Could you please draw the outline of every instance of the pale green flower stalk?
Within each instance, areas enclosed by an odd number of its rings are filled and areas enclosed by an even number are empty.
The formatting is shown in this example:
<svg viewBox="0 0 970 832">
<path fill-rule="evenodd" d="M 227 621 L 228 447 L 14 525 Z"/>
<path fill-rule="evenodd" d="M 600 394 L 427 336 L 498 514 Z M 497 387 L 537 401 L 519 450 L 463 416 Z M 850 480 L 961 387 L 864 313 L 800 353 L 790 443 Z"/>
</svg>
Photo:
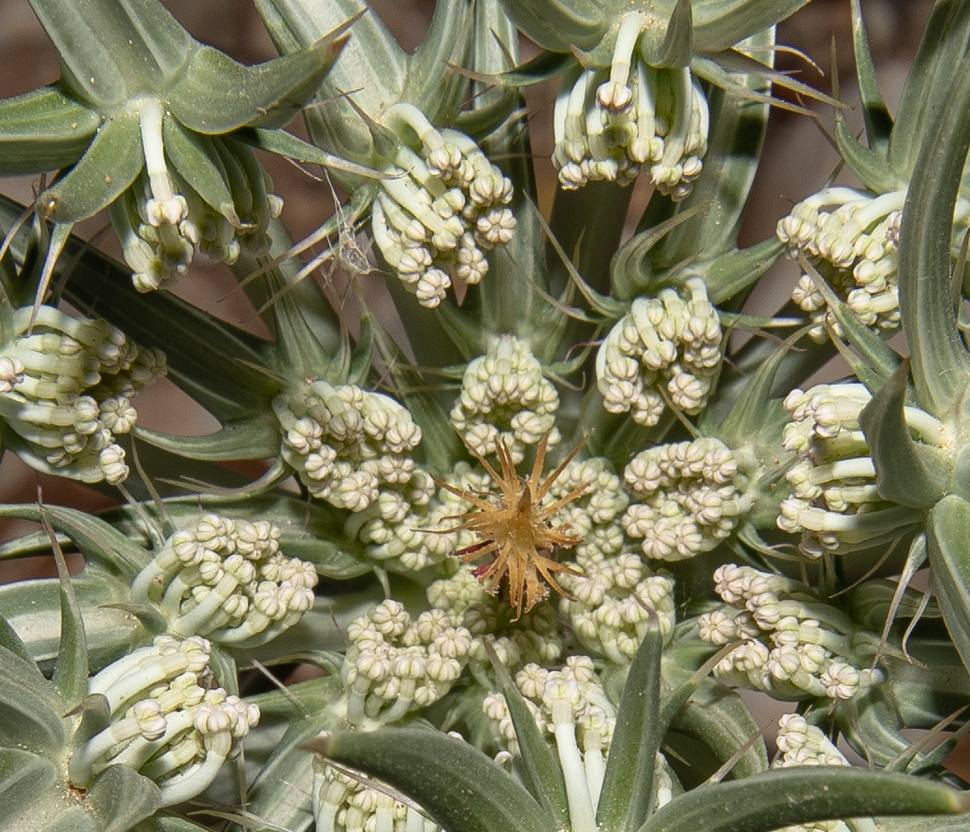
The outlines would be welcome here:
<svg viewBox="0 0 970 832">
<path fill-rule="evenodd" d="M 348 647 L 341 670 L 341 678 L 347 689 L 347 718 L 352 724 L 369 726 L 397 721 L 409 712 L 429 706 L 446 694 L 461 674 L 471 650 L 472 636 L 468 629 L 459 625 L 444 610 L 432 607 L 413 620 L 399 601 L 385 600 L 365 615 L 354 620 L 347 631 Z"/>
<path fill-rule="evenodd" d="M 387 176 L 377 183 L 377 194 L 371 206 L 373 235 L 379 251 L 423 307 L 434 308 L 443 300 L 453 275 L 465 284 L 477 284 L 488 271 L 485 251 L 508 243 L 513 237 L 516 221 L 508 206 L 512 198 L 512 183 L 488 159 L 472 139 L 455 129 L 436 129 L 416 106 L 402 101 L 390 107 L 381 117 L 381 125 L 390 129 L 401 140 L 392 163 L 381 171 Z M 421 151 L 416 153 L 410 146 L 416 135 Z"/>
<path fill-rule="evenodd" d="M 440 832 L 441 828 L 425 816 L 412 804 L 406 804 L 394 798 L 383 788 L 372 788 L 325 763 L 319 756 L 315 755 L 313 761 L 312 812 L 315 824 L 315 832 L 363 832 L 368 829 L 377 832 Z"/>
<path fill-rule="evenodd" d="M 535 446 L 546 433 L 550 448 L 561 440 L 555 425 L 555 416 L 559 406 L 559 397 L 552 383 L 544 377 L 542 365 L 534 356 L 528 344 L 510 335 L 504 335 L 493 340 L 487 353 L 469 362 L 463 376 L 460 396 L 450 413 L 451 421 L 469 449 L 480 458 L 493 453 L 497 443 L 505 442 L 515 464 L 522 463 L 526 446 Z"/>
<path fill-rule="evenodd" d="M 818 385 L 806 391 L 795 389 L 785 398 L 785 408 L 793 420 L 783 428 L 783 447 L 797 455 L 799 460 L 786 475 L 793 492 L 779 506 L 778 527 L 790 533 L 801 533 L 800 550 L 810 558 L 819 558 L 825 551 L 839 554 L 871 547 L 898 537 L 917 520 L 912 511 L 883 499 L 877 490 L 875 468 L 859 421 L 861 412 L 872 398 L 867 389 L 857 382 L 831 385 Z M 918 408 L 906 406 L 904 410 L 906 421 L 915 437 L 928 445 L 944 448 L 952 444 L 952 429 Z"/>
<path fill-rule="evenodd" d="M 130 400 L 142 389 L 166 374 L 165 356 L 160 350 L 139 348 L 105 320 L 70 316 L 50 306 L 40 306 L 31 327 L 32 310 L 25 307 L 14 312 L 12 327 L 0 349 L 0 420 L 4 428 L 5 440 L 25 462 L 40 470 L 49 471 L 90 483 L 105 481 L 116 485 L 128 476 L 124 450 L 116 441 L 116 436 L 130 433 L 138 418 Z"/>
<path fill-rule="evenodd" d="M 700 175 L 708 138 L 709 112 L 706 97 L 687 66 L 676 68 L 656 68 L 645 63 L 636 45 L 647 19 L 636 12 L 622 17 L 609 70 L 578 68 L 565 77 L 556 100 L 554 124 L 556 146 L 552 158 L 563 189 L 576 189 L 591 181 L 615 181 L 622 185 L 632 183 L 645 166 L 656 189 L 678 202 L 691 193 L 693 181 Z"/>
<path fill-rule="evenodd" d="M 168 632 L 177 636 L 204 636 L 218 643 L 240 647 L 252 647 L 266 642 L 298 622 L 314 601 L 313 589 L 319 579 L 312 563 L 288 557 L 279 550 L 280 529 L 267 521 L 251 522 L 206 514 L 191 528 L 180 530 L 170 537 L 135 579 L 131 590 L 134 602 L 157 605 L 168 618 Z"/>
<path fill-rule="evenodd" d="M 702 278 L 695 276 L 686 279 L 684 295 L 672 288 L 663 289 L 656 298 L 639 298 L 634 300 L 629 312 L 614 325 L 597 353 L 596 366 L 597 385 L 604 398 L 604 407 L 611 413 L 629 412 L 636 423 L 649 427 L 657 424 L 668 402 L 687 415 L 695 415 L 704 410 L 723 356 L 722 332 L 718 313 L 708 299 L 706 286 Z"/>
<path fill-rule="evenodd" d="M 700 639 L 720 647 L 736 640 L 742 641 L 714 667 L 714 675 L 728 683 L 763 691 L 776 698 L 790 700 L 809 698 L 836 700 L 849 699 L 884 681 L 884 672 L 869 665 L 878 643 L 878 636 L 858 628 L 849 616 L 832 606 L 819 601 L 807 586 L 779 575 L 762 572 L 751 567 L 727 564 L 714 571 L 715 590 L 726 606 L 700 616 L 697 621 Z"/>
<path fill-rule="evenodd" d="M 204 145 L 207 153 L 221 165 L 228 182 L 225 186 L 226 204 L 212 207 L 167 163 L 163 137 L 163 108 L 159 101 L 147 99 L 142 102 L 140 125 L 145 167 L 133 184 L 111 206 L 112 221 L 123 246 L 125 259 L 132 268 L 134 284 L 139 291 L 171 289 L 192 263 L 195 250 L 215 262 L 234 263 L 243 247 L 253 255 L 265 253 L 269 248 L 268 223 L 282 212 L 282 199 L 271 192 L 272 182 L 256 160 L 252 150 L 230 137 L 196 136 L 196 142 Z M 247 206 L 248 213 L 240 218 L 237 206 Z"/>
<path fill-rule="evenodd" d="M 216 685 L 209 669 L 210 643 L 196 636 L 183 641 L 167 636 L 157 636 L 150 647 L 141 648 L 110 665 L 89 681 L 89 692 L 106 698 L 111 724 L 80 747 L 71 758 L 68 771 L 72 785 L 86 789 L 102 770 L 119 763 L 132 766 L 159 786 L 162 806 L 173 805 L 198 795 L 212 783 L 225 761 L 239 750 L 239 741 L 259 722 L 259 707 L 244 702 Z"/>
<path fill-rule="evenodd" d="M 282 456 L 295 470 L 300 480 L 312 496 L 326 501 L 337 508 L 360 512 L 372 504 L 384 488 L 409 484 L 416 469 L 410 453 L 420 444 L 421 430 L 404 407 L 386 395 L 367 392 L 351 384 L 332 385 L 322 380 L 315 380 L 274 399 L 273 407 L 283 432 Z"/>
<path fill-rule="evenodd" d="M 683 560 L 713 549 L 733 532 L 738 523 L 751 508 L 751 499 L 743 493 L 747 479 L 739 470 L 736 455 L 719 440 L 711 437 L 702 437 L 694 440 L 654 447 L 638 454 L 625 469 L 624 479 L 632 500 L 621 521 L 624 530 L 629 537 L 642 541 L 641 548 L 644 557 L 666 561 Z"/>
<path fill-rule="evenodd" d="M 550 739 L 563 773 L 572 832 L 591 832 L 596 829 L 595 817 L 605 772 L 605 765 L 616 721 L 616 708 L 608 698 L 589 656 L 578 655 L 567 658 L 561 669 L 550 669 L 530 662 L 515 674 L 515 681 L 540 729 Z M 482 706 L 495 741 L 515 758 L 520 753 L 506 699 L 502 693 L 491 693 L 484 699 Z M 671 799 L 671 780 L 658 760 L 656 807 L 663 805 Z"/>
</svg>

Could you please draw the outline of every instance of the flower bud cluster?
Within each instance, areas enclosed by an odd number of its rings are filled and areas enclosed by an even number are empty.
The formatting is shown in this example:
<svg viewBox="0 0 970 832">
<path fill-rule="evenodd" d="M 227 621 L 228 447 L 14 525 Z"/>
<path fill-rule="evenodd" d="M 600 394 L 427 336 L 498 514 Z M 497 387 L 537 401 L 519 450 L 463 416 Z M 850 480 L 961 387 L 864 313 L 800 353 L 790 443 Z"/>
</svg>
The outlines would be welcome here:
<svg viewBox="0 0 970 832">
<path fill-rule="evenodd" d="M 367 555 L 381 561 L 389 569 L 408 572 L 419 571 L 444 560 L 458 549 L 473 543 L 476 538 L 472 531 L 452 531 L 453 518 L 471 509 L 471 504 L 443 488 L 437 488 L 431 476 L 421 467 L 415 466 L 411 479 L 405 483 L 383 486 L 377 498 L 365 509 L 348 516 L 343 529 L 348 537 L 363 542 Z M 462 461 L 455 466 L 446 478 L 448 482 L 474 493 L 488 491 L 490 480 L 487 474 L 475 471 L 467 462 Z"/>
<path fill-rule="evenodd" d="M 516 220 L 508 206 L 512 198 L 512 184 L 469 137 L 453 129 L 436 129 L 414 105 L 399 102 L 388 109 L 381 122 L 399 136 L 401 142 L 393 163 L 383 171 L 389 177 L 381 180 L 372 207 L 372 229 L 375 243 L 400 280 L 415 294 L 420 304 L 431 309 L 441 303 L 454 276 L 466 284 L 477 284 L 489 269 L 484 252 L 507 243 L 513 238 Z M 407 146 L 415 134 L 422 148 L 419 154 Z"/>
<path fill-rule="evenodd" d="M 776 233 L 792 258 L 803 254 L 865 326 L 877 332 L 891 332 L 899 326 L 900 316 L 898 301 L 897 246 L 905 190 L 876 195 L 841 187 L 832 187 L 824 190 L 797 204 L 790 214 L 779 221 Z M 812 277 L 803 273 L 791 297 L 811 318 L 813 325 L 809 335 L 818 343 L 827 339 L 829 330 L 841 339 L 845 334 Z"/>
<path fill-rule="evenodd" d="M 399 601 L 386 600 L 365 615 L 352 622 L 347 633 L 349 643 L 341 671 L 341 678 L 348 691 L 347 719 L 357 725 L 369 722 L 389 723 L 401 718 L 410 711 L 429 706 L 448 692 L 466 665 L 472 645 L 472 634 L 443 609 L 433 608 L 420 614 L 414 622 Z"/>
<path fill-rule="evenodd" d="M 796 388 L 785 398 L 784 407 L 793 420 L 783 428 L 783 447 L 797 455 L 798 461 L 786 475 L 793 492 L 779 506 L 778 526 L 784 531 L 801 534 L 800 550 L 810 557 L 819 558 L 825 551 L 841 554 L 895 539 L 914 519 L 904 508 L 882 498 L 878 493 L 875 468 L 858 418 L 871 397 L 867 389 L 857 382 L 817 386 L 806 392 Z M 927 413 L 912 407 L 905 407 L 906 420 L 918 438 L 931 444 L 944 445 L 948 442 L 949 430 Z"/>
<path fill-rule="evenodd" d="M 344 529 L 347 536 L 364 544 L 366 555 L 381 562 L 388 568 L 398 571 L 418 571 L 444 559 L 452 551 L 447 542 L 422 532 L 453 512 L 443 510 L 440 502 L 435 499 L 436 488 L 432 476 L 416 465 L 409 480 L 402 483 L 384 483 L 377 497 L 367 508 L 353 513 L 346 520 Z"/>
<path fill-rule="evenodd" d="M 791 713 L 780 717 L 776 743 L 783 756 L 772 763 L 772 767 L 787 767 L 803 765 L 850 765 L 847 759 L 819 728 L 808 723 L 802 715 Z"/>
<path fill-rule="evenodd" d="M 652 573 L 635 554 L 627 553 L 607 557 L 600 553 L 579 554 L 575 561 L 584 574 L 563 573 L 561 585 L 571 595 L 560 602 L 560 612 L 567 620 L 579 644 L 592 655 L 603 657 L 614 664 L 625 666 L 632 660 L 654 616 L 658 619 L 664 637 L 670 637 L 675 623 L 674 582 L 671 577 Z"/>
<path fill-rule="evenodd" d="M 282 456 L 295 470 L 300 480 L 312 496 L 325 500 L 337 508 L 360 512 L 377 500 L 383 486 L 403 486 L 410 482 L 416 466 L 410 454 L 421 441 L 421 430 L 404 407 L 386 395 L 368 392 L 354 385 L 346 384 L 334 386 L 321 379 L 306 383 L 300 389 L 275 397 L 273 407 L 283 431 Z"/>
<path fill-rule="evenodd" d="M 554 609 L 548 604 L 539 605 L 517 617 L 515 609 L 506 601 L 490 595 L 469 569 L 459 569 L 453 576 L 433 582 L 427 589 L 427 599 L 433 607 L 443 609 L 454 619 L 461 622 L 473 637 L 469 658 L 469 668 L 476 680 L 486 689 L 494 687 L 490 661 L 482 644 L 482 638 L 487 636 L 502 665 L 512 671 L 531 661 L 546 666 L 559 662 L 564 647 Z"/>
<path fill-rule="evenodd" d="M 102 670 L 89 681 L 89 694 L 101 694 L 107 701 L 111 724 L 73 752 L 69 766 L 69 776 L 73 786 L 86 789 L 101 771 L 114 764 L 130 765 L 159 786 L 162 806 L 174 805 L 198 795 L 212 783 L 227 758 L 238 750 L 239 742 L 259 721 L 259 707 L 245 702 L 216 685 L 209 667 L 210 643 L 196 636 L 183 641 L 167 636 L 157 636 L 151 646 L 138 649 Z"/>
<path fill-rule="evenodd" d="M 441 832 L 441 827 L 426 817 L 412 804 L 406 804 L 395 799 L 384 789 L 373 788 L 327 764 L 321 757 L 315 755 L 313 762 L 312 809 L 316 832 Z"/>
<path fill-rule="evenodd" d="M 528 343 L 508 334 L 494 340 L 486 354 L 470 361 L 463 376 L 461 393 L 450 414 L 451 421 L 469 449 L 479 457 L 487 457 L 501 441 L 506 444 L 516 465 L 523 461 L 526 446 L 537 445 L 544 434 L 549 433 L 548 445 L 555 445 L 561 438 L 553 423 L 560 400 L 554 386 L 543 376 L 541 364 L 533 355 Z"/>
<path fill-rule="evenodd" d="M 771 768 L 781 768 L 806 765 L 846 766 L 851 764 L 838 749 L 818 727 L 810 724 L 800 714 L 785 714 L 779 720 L 779 727 L 776 743 L 783 755 L 772 762 Z M 785 827 L 778 832 L 850 832 L 850 827 L 842 820 L 830 820 Z"/>
<path fill-rule="evenodd" d="M 552 157 L 563 189 L 576 189 L 591 181 L 615 181 L 625 185 L 635 180 L 642 166 L 648 166 L 651 181 L 660 192 L 679 202 L 691 192 L 693 181 L 700 175 L 708 141 L 709 111 L 705 95 L 687 67 L 658 68 L 648 65 L 634 51 L 644 23 L 638 14 L 629 14 L 622 19 L 610 70 L 581 68 L 565 78 L 555 105 L 554 123 L 555 149 Z"/>
<path fill-rule="evenodd" d="M 13 314 L 12 338 L 0 346 L 0 421 L 7 427 L 5 443 L 30 465 L 89 483 L 105 481 L 116 485 L 128 476 L 124 450 L 116 441 L 116 436 L 130 432 L 138 419 L 130 398 L 166 374 L 165 356 L 160 350 L 139 348 L 104 319 L 73 318 L 50 306 L 40 306 L 31 326 L 32 308 L 21 308 Z"/>
<path fill-rule="evenodd" d="M 616 722 L 616 711 L 595 671 L 593 661 L 587 655 L 570 656 L 562 668 L 551 670 L 534 663 L 528 664 L 516 673 L 515 682 L 540 730 L 550 738 L 562 772 L 572 829 L 596 829 L 595 817 L 605 775 L 605 765 Z M 484 698 L 482 707 L 496 742 L 513 756 L 519 754 L 519 748 L 505 695 L 493 692 Z M 655 809 L 671 800 L 673 783 L 660 764 L 658 769 Z"/>
<path fill-rule="evenodd" d="M 611 413 L 629 412 L 637 423 L 649 427 L 658 423 L 667 401 L 684 413 L 695 416 L 705 407 L 723 357 L 723 339 L 718 312 L 709 302 L 704 280 L 694 275 L 685 281 L 686 297 L 673 288 L 662 289 L 657 298 L 639 298 L 634 300 L 629 313 L 615 324 L 598 350 L 596 363 L 597 385 L 604 398 L 604 407 Z"/>
<path fill-rule="evenodd" d="M 249 648 L 264 643 L 295 624 L 314 603 L 313 589 L 319 579 L 312 563 L 285 556 L 279 549 L 280 529 L 267 521 L 250 522 L 206 513 L 190 528 L 179 531 L 170 537 L 133 582 L 132 595 L 134 601 L 158 605 L 168 617 L 170 633 L 178 636 L 201 635 L 220 643 Z"/>
<path fill-rule="evenodd" d="M 586 557 L 593 560 L 619 553 L 626 541 L 617 520 L 628 507 L 630 499 L 620 478 L 614 473 L 611 463 L 603 456 L 571 461 L 548 489 L 547 499 L 554 503 L 580 488 L 584 488 L 581 494 L 559 509 L 555 516 L 557 523 L 568 524 L 571 534 L 581 539 L 570 551 L 576 559 Z"/>
<path fill-rule="evenodd" d="M 163 143 L 163 112 L 160 102 L 147 99 L 142 101 L 141 128 L 146 165 L 133 184 L 111 205 L 111 219 L 122 244 L 126 262 L 134 270 L 133 283 L 139 291 L 146 292 L 161 288 L 170 289 L 187 270 L 197 249 L 214 262 L 234 263 L 243 247 L 257 255 L 269 248 L 268 223 L 282 211 L 282 200 L 271 192 L 272 183 L 248 147 L 229 137 L 195 135 L 195 149 L 222 180 L 216 187 L 224 203 L 211 205 L 177 170 L 169 170 Z M 183 129 L 174 124 L 173 130 Z"/>
<path fill-rule="evenodd" d="M 628 465 L 624 474 L 626 485 L 633 498 L 621 521 L 624 530 L 629 537 L 640 540 L 643 554 L 649 558 L 671 561 L 682 560 L 711 550 L 732 533 L 739 521 L 751 507 L 751 499 L 743 493 L 745 477 L 739 473 L 736 455 L 717 438 L 702 437 L 695 440 L 654 447 L 640 453 Z"/>
<path fill-rule="evenodd" d="M 616 712 L 595 672 L 593 661 L 588 656 L 576 655 L 568 658 L 561 669 L 551 670 L 535 663 L 526 664 L 515 675 L 515 682 L 530 708 L 540 729 L 558 744 L 563 741 L 572 747 L 567 751 L 599 758 L 600 766 L 605 760 L 615 726 Z M 502 693 L 491 693 L 481 703 L 493 736 L 500 746 L 517 756 L 519 750 L 506 699 Z M 567 729 L 560 732 L 559 725 Z"/>
<path fill-rule="evenodd" d="M 714 675 L 731 684 L 762 691 L 778 699 L 795 700 L 810 698 L 845 700 L 884 680 L 882 670 L 869 668 L 869 660 L 878 642 L 878 636 L 862 630 L 843 612 L 819 600 L 808 587 L 798 582 L 749 567 L 726 564 L 714 572 L 715 589 L 726 606 L 698 617 L 699 637 L 718 647 L 740 639 L 739 644 L 714 667 Z M 860 655 L 860 649 L 869 650 L 866 656 Z"/>
</svg>

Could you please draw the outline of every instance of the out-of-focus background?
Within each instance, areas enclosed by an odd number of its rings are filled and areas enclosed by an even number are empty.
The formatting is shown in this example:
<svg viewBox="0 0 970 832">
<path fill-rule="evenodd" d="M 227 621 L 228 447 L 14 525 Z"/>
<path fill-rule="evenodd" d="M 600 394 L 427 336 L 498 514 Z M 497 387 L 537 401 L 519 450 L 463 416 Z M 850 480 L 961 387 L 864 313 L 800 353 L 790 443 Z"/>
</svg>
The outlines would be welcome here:
<svg viewBox="0 0 970 832">
<path fill-rule="evenodd" d="M 836 168 L 838 158 L 814 120 L 774 108 L 763 159 L 745 221 L 741 242 L 748 245 L 772 234 L 776 222 L 797 201 L 821 187 Z M 849 0 L 814 0 L 780 26 L 779 41 L 808 54 L 824 74 L 793 54 L 779 54 L 779 66 L 819 89 L 830 91 L 834 42 L 844 99 L 852 101 L 854 78 L 850 33 Z M 249 0 L 162 0 L 172 13 L 199 39 L 220 48 L 241 62 L 254 63 L 274 57 L 275 50 Z M 0 0 L 0 97 L 13 96 L 57 80 L 58 60 L 26 0 Z M 863 0 L 864 14 L 883 91 L 891 106 L 896 102 L 932 3 L 926 0 Z M 285 204 L 283 216 L 296 240 L 313 231 L 334 209 L 328 185 L 277 159 L 265 159 Z M 8 453 L 0 464 L 0 502 L 33 502 L 40 486 L 45 501 L 94 509 L 115 502 L 115 498 L 75 483 L 34 473 Z M 225 268 L 198 266 L 177 286 L 177 293 L 217 315 L 260 331 L 252 311 Z M 167 382 L 160 382 L 136 401 L 142 425 L 175 433 L 201 435 L 216 428 L 216 422 Z M 555 89 L 547 85 L 529 89 L 533 135 L 544 210 L 550 206 L 557 178 L 548 157 L 552 147 L 551 112 Z M 434 6 L 433 0 L 371 0 L 370 4 L 407 49 L 413 49 L 422 38 Z M 758 297 L 759 311 L 769 311 L 781 301 L 795 276 L 783 263 L 772 272 L 771 285 Z M 38 183 L 27 179 L 0 180 L 0 191 L 29 203 Z M 49 564 L 0 564 L 0 582 L 23 577 L 22 569 L 48 571 Z M 635 187 L 631 218 L 636 217 L 650 193 L 643 176 Z M 78 227 L 81 235 L 94 238 L 108 227 L 106 218 L 97 217 Z M 23 532 L 27 527 L 19 522 L 0 519 L 0 541 Z M 120 255 L 109 230 L 101 244 Z M 820 108 L 821 124 L 830 123 L 830 115 Z M 523 44 L 523 54 L 530 55 L 530 44 Z M 379 281 L 379 275 L 359 279 Z M 849 118 L 861 123 L 855 112 Z"/>
</svg>

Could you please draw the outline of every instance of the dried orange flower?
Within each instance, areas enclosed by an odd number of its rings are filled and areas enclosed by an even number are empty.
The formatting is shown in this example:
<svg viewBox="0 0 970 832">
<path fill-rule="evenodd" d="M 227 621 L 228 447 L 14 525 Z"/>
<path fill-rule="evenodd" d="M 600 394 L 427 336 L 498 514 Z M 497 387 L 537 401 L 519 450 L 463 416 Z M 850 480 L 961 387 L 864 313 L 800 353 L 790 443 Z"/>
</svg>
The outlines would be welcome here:
<svg viewBox="0 0 970 832">
<path fill-rule="evenodd" d="M 560 563 L 554 558 L 557 548 L 575 546 L 582 538 L 571 535 L 568 524 L 553 525 L 550 520 L 560 509 L 581 495 L 587 486 L 579 486 L 549 505 L 541 503 L 552 485 L 579 451 L 585 440 L 540 484 L 549 433 L 540 440 L 532 470 L 528 477 L 520 477 L 515 470 L 510 451 L 504 442 L 497 442 L 495 447 L 502 473 L 497 472 L 486 460 L 476 454 L 479 461 L 501 490 L 501 494 L 490 497 L 466 491 L 436 479 L 440 486 L 476 506 L 480 510 L 445 518 L 463 521 L 459 525 L 441 532 L 471 530 L 479 537 L 479 541 L 454 552 L 465 564 L 487 555 L 495 555 L 493 560 L 476 568 L 473 572 L 492 594 L 497 594 L 503 577 L 508 576 L 509 603 L 516 611 L 515 620 L 548 596 L 548 585 L 564 596 L 569 597 L 552 576 L 557 572 L 580 574 L 573 568 Z"/>
</svg>

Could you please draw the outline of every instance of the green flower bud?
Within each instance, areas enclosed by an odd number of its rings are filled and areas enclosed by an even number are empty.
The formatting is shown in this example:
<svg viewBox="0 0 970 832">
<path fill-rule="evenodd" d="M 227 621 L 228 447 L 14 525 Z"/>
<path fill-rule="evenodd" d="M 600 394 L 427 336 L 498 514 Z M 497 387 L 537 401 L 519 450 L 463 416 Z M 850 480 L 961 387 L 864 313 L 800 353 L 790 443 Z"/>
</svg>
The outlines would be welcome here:
<svg viewBox="0 0 970 832">
<path fill-rule="evenodd" d="M 127 340 L 122 332 L 101 319 L 72 318 L 52 307 L 40 306 L 31 326 L 32 309 L 24 308 L 14 312 L 12 330 L 0 347 L 0 420 L 6 428 L 8 444 L 32 467 L 88 482 L 121 483 L 128 475 L 124 451 L 116 442 L 116 436 L 131 432 L 138 416 L 129 399 L 166 373 L 165 356 L 157 349 L 141 349 Z"/>
<path fill-rule="evenodd" d="M 317 575 L 312 563 L 287 557 L 279 551 L 280 528 L 266 521 L 252 523 L 204 514 L 193 528 L 181 530 L 170 537 L 133 582 L 132 597 L 143 603 L 158 605 L 167 616 L 169 632 L 180 636 L 201 635 L 221 643 L 248 648 L 264 643 L 295 624 L 313 604 Z"/>
<path fill-rule="evenodd" d="M 697 276 L 686 279 L 687 299 L 671 288 L 662 290 L 657 298 L 639 298 L 633 301 L 630 312 L 616 323 L 599 349 L 596 362 L 597 385 L 604 398 L 604 407 L 611 413 L 630 412 L 635 422 L 649 427 L 657 424 L 666 406 L 665 396 L 684 413 L 694 415 L 704 409 L 722 358 L 722 332 L 717 311 L 709 302 L 703 280 Z"/>
<path fill-rule="evenodd" d="M 103 670 L 89 681 L 89 692 L 105 696 L 112 722 L 73 753 L 67 772 L 74 787 L 87 788 L 101 771 L 119 762 L 133 767 L 159 785 L 162 806 L 174 805 L 201 793 L 212 783 L 227 758 L 238 748 L 238 742 L 259 722 L 259 707 L 246 703 L 217 686 L 208 667 L 210 646 L 207 640 L 195 637 L 182 641 L 161 635 L 150 647 L 140 648 Z"/>
</svg>

